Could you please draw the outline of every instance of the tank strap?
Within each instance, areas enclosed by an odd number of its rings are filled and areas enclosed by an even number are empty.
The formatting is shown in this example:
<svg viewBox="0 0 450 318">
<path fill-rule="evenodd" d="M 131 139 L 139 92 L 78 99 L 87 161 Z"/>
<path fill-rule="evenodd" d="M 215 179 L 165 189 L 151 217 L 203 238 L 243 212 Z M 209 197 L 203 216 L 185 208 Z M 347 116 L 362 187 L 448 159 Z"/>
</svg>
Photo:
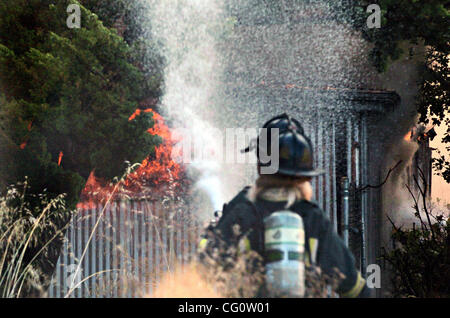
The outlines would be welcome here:
<svg viewBox="0 0 450 318">
<path fill-rule="evenodd" d="M 259 210 L 255 204 L 249 200 L 246 200 L 247 204 L 250 205 L 250 206 L 257 216 L 258 220 L 257 230 L 258 229 L 259 229 L 258 233 L 259 239 L 259 247 L 262 253 L 262 255 L 265 255 L 264 236 L 264 227 L 265 229 L 263 214 Z"/>
<path fill-rule="evenodd" d="M 258 229 L 260 229 L 259 234 L 259 247 L 262 252 L 262 255 L 265 255 L 264 236 L 264 230 L 265 228 L 263 215 L 256 205 L 250 200 L 246 200 L 247 203 L 252 209 L 258 217 L 259 220 Z M 312 253 L 316 254 L 318 241 L 315 238 L 314 240 L 310 238 L 308 241 L 305 238 L 305 246 L 306 252 L 305 254 L 307 258 L 304 263 L 308 266 L 315 265 L 316 261 L 316 255 L 311 255 Z M 295 213 L 299 213 L 294 210 L 295 204 L 287 209 Z M 311 246 L 314 245 L 314 247 Z M 310 250 L 313 249 L 313 251 Z"/>
</svg>

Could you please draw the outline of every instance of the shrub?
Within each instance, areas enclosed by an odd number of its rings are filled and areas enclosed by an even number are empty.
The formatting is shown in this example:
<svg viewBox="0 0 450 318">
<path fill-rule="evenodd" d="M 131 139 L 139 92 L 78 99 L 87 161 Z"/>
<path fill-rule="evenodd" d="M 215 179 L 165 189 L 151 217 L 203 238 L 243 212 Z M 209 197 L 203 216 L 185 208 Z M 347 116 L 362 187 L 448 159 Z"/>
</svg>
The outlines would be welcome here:
<svg viewBox="0 0 450 318">
<path fill-rule="evenodd" d="M 418 221 L 419 227 L 414 224 L 412 228 L 404 229 L 395 225 L 391 220 L 393 231 L 392 237 L 394 248 L 389 251 L 384 250 L 382 257 L 390 265 L 392 272 L 392 287 L 393 297 L 450 297 L 450 220 L 441 213 L 431 213 L 427 197 L 426 184 L 421 171 L 422 187 L 415 176 L 415 183 L 419 191 L 417 195 L 407 186 L 414 202 L 414 214 Z M 423 203 L 419 204 L 420 198 Z"/>
</svg>

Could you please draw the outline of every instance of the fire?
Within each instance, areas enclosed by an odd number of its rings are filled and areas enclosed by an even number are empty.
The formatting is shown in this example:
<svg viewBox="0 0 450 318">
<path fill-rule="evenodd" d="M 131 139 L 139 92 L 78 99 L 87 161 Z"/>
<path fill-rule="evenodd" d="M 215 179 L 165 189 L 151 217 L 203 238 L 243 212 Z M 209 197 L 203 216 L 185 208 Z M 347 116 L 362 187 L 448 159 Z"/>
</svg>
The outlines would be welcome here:
<svg viewBox="0 0 450 318">
<path fill-rule="evenodd" d="M 405 135 L 403 139 L 408 142 L 410 142 L 414 141 L 417 134 L 417 127 L 415 126 L 413 126 Z"/>
<path fill-rule="evenodd" d="M 64 152 L 60 151 L 58 161 L 58 166 L 62 165 L 61 164 L 62 159 L 63 155 L 63 153 Z"/>
<path fill-rule="evenodd" d="M 144 110 L 138 109 L 130 116 L 128 120 L 131 121 L 133 120 L 143 112 L 146 113 L 152 112 L 154 113 L 152 109 L 150 108 Z"/>
<path fill-rule="evenodd" d="M 26 136 L 25 141 L 22 142 L 19 147 L 22 150 L 24 150 L 26 147 L 28 143 L 29 136 Z M 33 120 L 32 120 L 28 122 L 27 126 L 27 130 L 30 131 L 31 131 L 33 123 Z"/>
<path fill-rule="evenodd" d="M 156 186 L 158 190 L 164 191 L 164 185 L 171 185 L 172 188 L 180 185 L 180 181 L 183 176 L 184 169 L 172 157 L 174 144 L 179 141 L 174 139 L 169 128 L 166 124 L 164 118 L 152 109 L 150 108 L 144 110 L 138 109 L 127 119 L 131 121 L 143 113 L 151 113 L 154 121 L 154 126 L 147 130 L 148 133 L 162 137 L 162 143 L 155 147 L 155 151 L 154 155 L 143 160 L 140 166 L 128 175 L 120 183 L 115 185 L 111 184 L 106 185 L 102 181 L 95 177 L 95 172 L 92 171 L 87 181 L 81 197 L 88 201 L 83 203 L 79 204 L 79 208 L 87 208 L 91 205 L 89 201 L 99 201 L 114 195 L 119 195 L 124 192 L 128 195 L 139 195 L 147 189 L 154 193 Z"/>
<path fill-rule="evenodd" d="M 163 117 L 151 109 L 147 109 L 142 112 L 153 114 L 153 118 L 155 123 L 153 127 L 146 131 L 151 134 L 159 136 L 164 140 L 161 144 L 155 148 L 155 155 L 153 159 L 148 157 L 144 160 L 139 168 L 134 172 L 129 175 L 126 181 L 126 185 L 129 187 L 143 182 L 147 184 L 150 182 L 155 185 L 167 183 L 171 182 L 175 182 L 179 179 L 183 169 L 172 157 L 174 144 L 178 141 L 173 138 L 170 130 L 166 124 Z M 130 118 L 134 119 L 135 117 L 131 116 Z M 141 112 L 135 114 L 139 115 Z"/>
<path fill-rule="evenodd" d="M 416 126 L 411 128 L 411 130 L 405 135 L 403 139 L 408 142 L 413 142 L 411 141 L 420 142 L 426 141 L 430 138 L 432 139 L 435 134 L 433 125 L 426 126 L 422 125 L 418 125 Z"/>
<path fill-rule="evenodd" d="M 410 142 L 412 139 L 413 134 L 413 130 L 409 131 L 408 132 L 404 137 L 403 139 L 408 142 Z"/>
</svg>

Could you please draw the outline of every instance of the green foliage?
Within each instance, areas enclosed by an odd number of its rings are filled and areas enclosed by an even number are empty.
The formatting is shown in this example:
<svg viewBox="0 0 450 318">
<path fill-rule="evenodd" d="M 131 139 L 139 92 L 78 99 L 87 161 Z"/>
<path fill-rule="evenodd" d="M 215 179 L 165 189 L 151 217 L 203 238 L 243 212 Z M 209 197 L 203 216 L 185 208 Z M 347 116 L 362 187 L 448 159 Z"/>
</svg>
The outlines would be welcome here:
<svg viewBox="0 0 450 318">
<path fill-rule="evenodd" d="M 390 252 L 386 253 L 384 257 L 392 267 L 394 276 L 393 282 L 394 296 L 408 296 L 433 298 L 436 297 L 450 297 L 450 224 L 449 219 L 434 223 L 431 227 L 424 226 L 424 228 L 406 229 L 396 228 L 391 238 L 397 243 L 399 247 Z M 435 235 L 435 239 L 432 238 L 432 231 Z"/>
<path fill-rule="evenodd" d="M 4 191 L 7 186 L 28 177 L 28 191 L 21 206 L 6 205 L 0 213 L 9 213 L 7 209 L 26 208 L 25 212 L 16 215 L 37 218 L 44 209 L 42 199 L 38 194 L 45 193 L 48 200 L 59 200 L 61 194 L 65 194 L 65 205 L 45 210 L 49 217 L 43 232 L 36 230 L 38 242 L 21 248 L 28 260 L 46 245 L 46 251 L 33 272 L 45 286 L 54 270 L 58 258 L 63 236 L 58 236 L 47 246 L 47 235 L 63 230 L 70 219 L 70 211 L 74 209 L 86 180 L 92 170 L 96 175 L 107 180 L 121 174 L 126 167 L 126 162 L 141 162 L 145 157 L 154 152 L 154 146 L 161 141 L 145 131 L 153 125 L 150 114 L 143 114 L 132 121 L 128 120 L 142 101 L 159 96 L 160 77 L 159 68 L 150 64 L 158 62 L 156 55 L 149 55 L 151 43 L 138 36 L 141 29 L 134 28 L 134 33 L 127 36 L 127 41 L 113 28 L 115 16 L 120 17 L 127 8 L 111 6 L 117 12 L 111 15 L 100 12 L 107 21 L 105 25 L 93 11 L 81 6 L 81 29 L 71 29 L 66 26 L 68 4 L 80 2 L 73 0 L 5 0 L 0 3 L 0 190 Z M 101 9 L 96 3 L 108 7 L 109 2 L 99 1 L 88 1 L 93 9 Z M 21 235 L 11 238 L 11 244 L 22 244 Z M 0 226 L 8 225 L 7 219 L 1 219 Z M 56 226 L 55 231 L 49 230 L 50 223 Z"/>
<path fill-rule="evenodd" d="M 415 226 L 411 229 L 402 229 L 391 222 L 393 227 L 392 239 L 395 247 L 392 251 L 384 251 L 382 258 L 388 262 L 391 266 L 393 275 L 392 279 L 394 296 L 407 297 L 424 297 L 428 298 L 441 297 L 450 297 L 450 219 L 441 214 L 433 213 L 428 209 L 428 200 L 426 197 L 426 189 L 420 187 L 419 182 L 415 179 L 416 184 L 419 190 L 419 195 L 414 195 L 412 190 L 408 188 L 414 201 L 414 215 L 416 216 L 419 226 Z M 422 204 L 418 203 L 422 200 Z"/>
<path fill-rule="evenodd" d="M 46 270 L 55 266 L 51 261 L 55 256 L 55 251 L 51 246 L 54 241 L 62 241 L 64 236 L 61 224 L 65 224 L 72 214 L 66 208 L 63 194 L 51 200 L 46 192 L 38 195 L 28 194 L 29 188 L 27 181 L 8 188 L 4 196 L 0 197 L 0 297 L 42 296 L 50 278 L 45 275 Z M 31 196 L 38 203 L 30 204 L 29 196 Z"/>
<path fill-rule="evenodd" d="M 354 26 L 356 30 L 361 31 L 364 38 L 375 45 L 370 56 L 372 61 L 379 71 L 383 71 L 387 68 L 389 61 L 397 60 L 404 53 L 401 47 L 402 42 L 406 41 L 415 44 L 423 44 L 434 48 L 437 51 L 448 50 L 449 33 L 448 29 L 449 17 L 448 8 L 449 0 L 433 0 L 429 1 L 419 0 L 380 0 L 375 2 L 368 0 L 359 0 L 352 3 L 341 7 L 341 12 L 346 10 L 347 14 L 340 16 L 346 18 L 346 22 L 350 22 Z M 381 28 L 367 28 L 367 19 L 370 14 L 366 12 L 368 6 L 375 3 L 381 7 Z"/>
<path fill-rule="evenodd" d="M 152 125 L 150 115 L 144 114 L 129 123 L 128 118 L 139 106 L 139 102 L 146 98 L 158 96 L 160 79 L 155 73 L 150 75 L 140 68 L 137 61 L 145 59 L 141 52 L 129 44 L 112 29 L 106 28 L 97 15 L 82 6 L 81 29 L 69 29 L 66 25 L 68 4 L 77 1 L 23 0 L 8 0 L 0 3 L 0 28 L 2 35 L 0 40 L 0 154 L 2 161 L 0 176 L 4 186 L 29 176 L 32 190 L 41 191 L 46 188 L 53 194 L 68 193 L 68 205 L 73 207 L 77 200 L 84 181 L 93 169 L 98 176 L 108 179 L 120 174 L 125 166 L 124 161 L 139 162 L 152 152 L 157 139 L 145 132 Z M 60 166 L 58 162 L 61 151 L 63 155 Z M 25 142 L 25 149 L 19 148 Z"/>
<path fill-rule="evenodd" d="M 104 24 L 109 28 L 117 28 L 120 34 L 131 49 L 132 54 L 131 59 L 135 65 L 139 65 L 139 69 L 144 72 L 145 76 L 151 79 L 150 84 L 162 82 L 162 68 L 164 64 L 162 56 L 158 54 L 159 43 L 155 43 L 152 38 L 151 21 L 149 18 L 149 10 L 151 5 L 151 1 L 145 0 L 117 0 L 113 1 L 107 0 L 81 0 L 80 3 L 84 5 L 87 9 L 96 13 Z M 151 91 L 156 88 L 152 86 L 148 88 Z"/>
</svg>

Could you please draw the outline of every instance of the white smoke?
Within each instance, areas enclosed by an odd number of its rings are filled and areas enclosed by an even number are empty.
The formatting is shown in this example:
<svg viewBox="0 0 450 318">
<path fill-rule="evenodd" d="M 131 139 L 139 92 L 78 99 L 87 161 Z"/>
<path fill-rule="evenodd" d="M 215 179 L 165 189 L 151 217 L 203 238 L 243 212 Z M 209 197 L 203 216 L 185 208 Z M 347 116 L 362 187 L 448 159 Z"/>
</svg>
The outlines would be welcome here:
<svg viewBox="0 0 450 318">
<path fill-rule="evenodd" d="M 387 225 L 382 235 L 382 239 L 385 246 L 389 246 L 391 232 L 391 228 L 388 218 L 397 226 L 401 226 L 404 228 L 411 228 L 417 221 L 414 214 L 413 206 L 414 202 L 405 185 L 408 182 L 405 180 L 407 167 L 410 166 L 414 154 L 418 148 L 418 143 L 407 141 L 402 138 L 392 145 L 386 164 L 392 167 L 400 160 L 403 162 L 393 171 L 383 188 L 384 211 L 385 215 L 383 215 L 383 223 Z"/>
<path fill-rule="evenodd" d="M 223 203 L 225 202 L 222 191 L 222 185 L 219 176 L 220 167 L 217 162 L 199 162 L 194 166 L 203 172 L 200 179 L 197 181 L 196 186 L 200 189 L 207 193 L 210 198 L 214 211 L 221 210 Z"/>
</svg>

